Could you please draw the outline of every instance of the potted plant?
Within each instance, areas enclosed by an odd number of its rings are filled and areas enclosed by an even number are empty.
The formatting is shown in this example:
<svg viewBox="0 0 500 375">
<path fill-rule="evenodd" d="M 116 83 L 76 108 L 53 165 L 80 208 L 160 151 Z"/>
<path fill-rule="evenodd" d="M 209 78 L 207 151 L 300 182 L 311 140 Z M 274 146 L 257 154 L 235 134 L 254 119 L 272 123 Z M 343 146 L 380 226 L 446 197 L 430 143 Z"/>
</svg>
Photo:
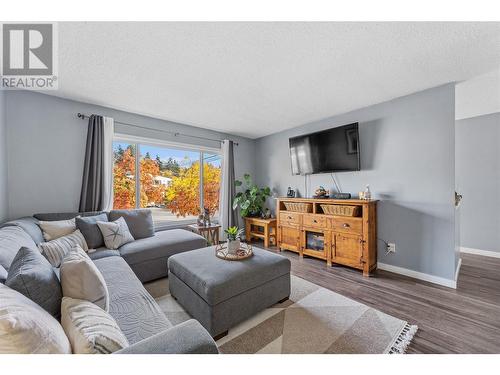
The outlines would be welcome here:
<svg viewBox="0 0 500 375">
<path fill-rule="evenodd" d="M 231 254 L 236 254 L 240 247 L 240 239 L 243 232 L 243 230 L 238 228 L 237 226 L 231 226 L 233 227 L 229 227 L 224 231 L 227 235 L 227 243 L 228 253 Z"/>
<path fill-rule="evenodd" d="M 267 187 L 260 188 L 253 183 L 249 174 L 244 174 L 245 190 L 237 193 L 233 201 L 233 209 L 240 208 L 240 212 L 243 217 L 260 217 L 263 212 L 264 207 L 267 197 L 271 196 L 271 189 Z M 237 180 L 235 182 L 235 186 L 242 186 L 244 182 Z"/>
</svg>

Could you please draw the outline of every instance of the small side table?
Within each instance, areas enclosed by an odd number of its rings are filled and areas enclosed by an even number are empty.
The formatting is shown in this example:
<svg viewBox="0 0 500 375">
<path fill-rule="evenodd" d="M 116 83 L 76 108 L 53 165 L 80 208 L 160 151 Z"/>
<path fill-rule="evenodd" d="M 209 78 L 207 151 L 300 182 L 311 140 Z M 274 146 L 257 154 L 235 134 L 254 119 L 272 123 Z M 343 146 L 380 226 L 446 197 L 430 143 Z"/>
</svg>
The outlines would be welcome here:
<svg viewBox="0 0 500 375">
<path fill-rule="evenodd" d="M 201 235 L 207 240 L 208 244 L 208 246 L 215 245 L 219 243 L 219 231 L 221 227 L 221 225 L 215 224 L 213 224 L 209 226 L 200 226 L 196 224 L 192 224 L 187 227 L 193 232 L 197 233 Z"/>
<path fill-rule="evenodd" d="M 264 247 L 269 247 L 270 243 L 276 246 L 276 226 L 277 220 L 274 218 L 268 219 L 245 217 L 245 231 L 246 241 L 249 242 L 254 238 L 259 238 L 264 240 Z"/>
</svg>

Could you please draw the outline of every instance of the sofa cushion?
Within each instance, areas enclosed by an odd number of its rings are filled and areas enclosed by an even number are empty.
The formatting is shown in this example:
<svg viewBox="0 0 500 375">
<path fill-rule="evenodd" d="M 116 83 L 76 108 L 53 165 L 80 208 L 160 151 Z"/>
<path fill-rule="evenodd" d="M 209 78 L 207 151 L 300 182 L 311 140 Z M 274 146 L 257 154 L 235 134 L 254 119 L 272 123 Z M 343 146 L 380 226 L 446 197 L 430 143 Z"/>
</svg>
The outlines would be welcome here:
<svg viewBox="0 0 500 375">
<path fill-rule="evenodd" d="M 109 292 L 105 281 L 101 273 L 94 263 L 80 247 L 76 246 L 68 252 L 61 263 L 60 274 L 63 296 L 90 301 L 106 311 L 109 311 Z"/>
<path fill-rule="evenodd" d="M 132 344 L 151 336 L 172 326 L 163 313 L 158 305 L 153 298 L 145 289 L 126 262 L 120 257 L 112 256 L 95 260 L 95 264 L 105 279 L 109 292 L 110 298 L 109 313 L 114 318 L 125 335 L 130 344 Z"/>
<path fill-rule="evenodd" d="M 0 283 L 0 353 L 5 354 L 28 354 L 71 353 L 71 347 L 68 339 L 62 327 L 56 319 L 34 302 L 19 293 Z"/>
<path fill-rule="evenodd" d="M 93 216 L 81 217 L 76 217 L 76 227 L 80 230 L 84 237 L 88 245 L 89 249 L 94 249 L 104 246 L 104 240 L 101 232 L 97 224 L 97 221 L 105 222 L 109 221 L 107 215 L 103 213 L 103 214 Z"/>
<path fill-rule="evenodd" d="M 5 269 L 1 264 L 0 266 L 0 283 L 5 283 L 6 277 L 7 279 L 7 275 L 8 275 L 6 270 Z"/>
<path fill-rule="evenodd" d="M 96 305 L 88 301 L 64 297 L 62 301 L 61 312 L 61 323 L 70 341 L 72 348 L 73 354 L 109 354 L 129 346 L 127 339 L 121 331 L 116 322 L 109 314 Z"/>
<path fill-rule="evenodd" d="M 36 244 L 27 232 L 17 226 L 6 226 L 0 229 L 0 264 L 4 267 L 6 271 L 9 271 L 10 266 L 14 258 L 21 247 L 27 247 L 36 249 Z"/>
<path fill-rule="evenodd" d="M 151 210 L 147 209 L 136 209 L 134 210 L 114 210 L 110 211 L 109 216 L 109 221 L 116 221 L 120 216 L 124 218 L 127 224 L 134 239 L 141 239 L 151 237 L 154 235 L 154 226 L 152 217 Z"/>
<path fill-rule="evenodd" d="M 30 299 L 39 305 L 56 318 L 60 318 L 60 310 L 62 295 L 60 282 L 51 265 L 40 253 L 37 249 L 22 247 L 18 252 L 11 265 L 5 285 L 17 291 Z"/>
<path fill-rule="evenodd" d="M 48 221 L 67 220 L 75 218 L 78 216 L 84 217 L 91 216 L 100 215 L 98 214 L 107 213 L 104 211 L 94 211 L 90 212 L 85 212 L 81 213 L 77 212 L 53 213 L 40 213 L 32 215 L 36 218 L 36 219 L 44 221 Z"/>
<path fill-rule="evenodd" d="M 6 222 L 1 225 L 0 224 L 0 228 L 8 226 L 17 226 L 21 228 L 28 233 L 36 244 L 44 242 L 43 234 L 38 224 L 39 220 L 33 217 L 24 217 L 18 219 Z"/>
<path fill-rule="evenodd" d="M 108 249 L 104 247 L 100 247 L 94 251 L 90 251 L 86 254 L 90 257 L 91 260 L 95 260 L 111 256 L 120 256 L 120 252 L 118 250 L 114 250 Z"/>
<path fill-rule="evenodd" d="M 218 304 L 246 291 L 257 287 L 279 277 L 290 273 L 290 260 L 280 255 L 253 247 L 253 256 L 242 261 L 227 261 L 216 257 L 214 246 L 175 255 L 169 258 L 168 263 L 169 273 L 172 273 L 211 306 Z"/>
<path fill-rule="evenodd" d="M 130 264 L 134 264 L 143 262 L 149 260 L 161 258 L 166 258 L 177 253 L 200 248 L 206 246 L 206 240 L 201 236 L 183 229 L 174 229 L 172 230 L 156 232 L 153 237 L 145 238 L 123 245 L 119 250 L 122 257 Z"/>
</svg>

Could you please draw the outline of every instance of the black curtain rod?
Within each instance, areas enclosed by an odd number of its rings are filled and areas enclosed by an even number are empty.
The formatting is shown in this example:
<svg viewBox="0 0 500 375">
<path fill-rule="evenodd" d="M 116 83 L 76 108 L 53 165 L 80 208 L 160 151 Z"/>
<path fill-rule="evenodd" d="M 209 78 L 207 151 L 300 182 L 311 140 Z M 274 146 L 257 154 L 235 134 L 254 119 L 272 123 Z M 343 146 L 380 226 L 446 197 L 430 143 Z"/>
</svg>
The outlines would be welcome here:
<svg viewBox="0 0 500 375">
<path fill-rule="evenodd" d="M 120 124 L 133 127 L 159 132 L 172 134 L 175 137 L 179 136 L 184 137 L 196 138 L 197 139 L 218 142 L 222 143 L 223 141 L 224 140 L 197 136 L 185 134 L 178 132 L 173 132 L 165 130 L 156 129 L 134 124 L 124 122 L 116 121 L 116 120 L 113 122 Z M 77 117 L 83 120 L 88 118 L 91 116 L 81 113 L 77 113 Z M 238 143 L 233 141 L 233 144 L 237 146 L 239 145 Z"/>
</svg>

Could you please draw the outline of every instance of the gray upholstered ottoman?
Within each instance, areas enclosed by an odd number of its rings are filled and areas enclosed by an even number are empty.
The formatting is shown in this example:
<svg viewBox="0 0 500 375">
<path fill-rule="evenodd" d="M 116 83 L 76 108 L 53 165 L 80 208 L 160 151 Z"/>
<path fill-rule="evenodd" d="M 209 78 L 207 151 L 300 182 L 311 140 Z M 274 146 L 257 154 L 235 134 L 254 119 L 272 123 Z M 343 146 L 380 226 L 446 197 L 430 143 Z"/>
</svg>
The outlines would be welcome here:
<svg viewBox="0 0 500 375">
<path fill-rule="evenodd" d="M 191 316 L 198 320 L 210 333 L 213 337 L 217 339 L 225 335 L 230 328 L 262 310 L 288 298 L 290 294 L 290 262 L 286 257 L 253 247 L 254 256 L 243 261 L 226 261 L 216 257 L 214 247 L 208 247 L 171 256 L 168 260 L 170 292 Z"/>
</svg>

